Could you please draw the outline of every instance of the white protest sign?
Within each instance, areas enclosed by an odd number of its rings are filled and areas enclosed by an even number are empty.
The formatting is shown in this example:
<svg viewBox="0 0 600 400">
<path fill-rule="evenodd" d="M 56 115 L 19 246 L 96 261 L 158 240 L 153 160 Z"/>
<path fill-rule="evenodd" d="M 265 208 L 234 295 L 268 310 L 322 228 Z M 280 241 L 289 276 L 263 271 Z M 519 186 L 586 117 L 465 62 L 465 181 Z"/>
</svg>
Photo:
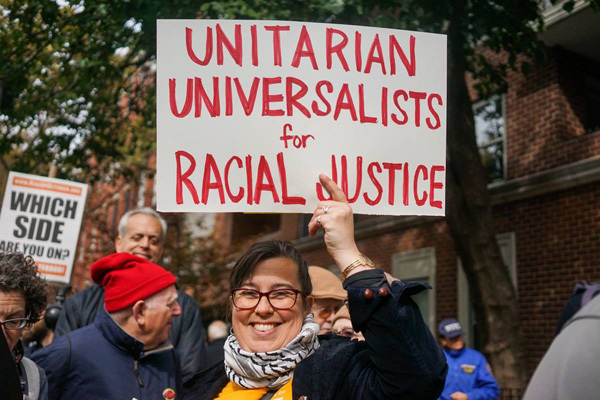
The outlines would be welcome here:
<svg viewBox="0 0 600 400">
<path fill-rule="evenodd" d="M 0 251 L 20 252 L 33 257 L 41 274 L 50 281 L 69 283 L 86 199 L 87 184 L 14 172 L 10 171 L 0 214 Z"/>
<path fill-rule="evenodd" d="M 320 171 L 332 177 L 346 193 L 355 213 L 399 215 L 445 215 L 446 105 L 446 36 L 428 33 L 342 25 L 275 21 L 159 20 L 157 44 L 157 204 L 159 211 L 190 212 L 313 212 L 318 201 L 329 197 L 317 181 Z"/>
</svg>

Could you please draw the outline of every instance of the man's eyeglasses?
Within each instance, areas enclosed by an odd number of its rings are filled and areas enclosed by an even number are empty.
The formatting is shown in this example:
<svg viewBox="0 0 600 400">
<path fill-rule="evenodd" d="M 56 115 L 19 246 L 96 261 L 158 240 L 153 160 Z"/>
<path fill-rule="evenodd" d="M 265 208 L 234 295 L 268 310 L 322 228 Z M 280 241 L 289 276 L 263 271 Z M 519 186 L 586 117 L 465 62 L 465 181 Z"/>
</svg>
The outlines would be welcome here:
<svg viewBox="0 0 600 400">
<path fill-rule="evenodd" d="M 325 319 L 329 318 L 331 315 L 337 313 L 341 307 L 341 305 L 337 305 L 339 306 L 331 306 L 319 307 L 317 306 L 313 307 L 314 314 L 319 316 L 320 318 Z"/>
<path fill-rule="evenodd" d="M 25 318 L 19 318 L 11 319 L 3 321 L 0 321 L 0 325 L 2 325 L 6 330 L 10 330 L 27 329 L 31 327 L 31 323 L 29 319 L 29 317 Z"/>
<path fill-rule="evenodd" d="M 277 289 L 267 292 L 261 292 L 253 289 L 245 288 L 241 288 L 231 290 L 231 297 L 235 307 L 242 310 L 247 310 L 256 308 L 264 295 L 273 309 L 280 310 L 288 310 L 294 307 L 296 303 L 298 294 L 301 293 L 300 290 L 292 289 Z"/>
</svg>

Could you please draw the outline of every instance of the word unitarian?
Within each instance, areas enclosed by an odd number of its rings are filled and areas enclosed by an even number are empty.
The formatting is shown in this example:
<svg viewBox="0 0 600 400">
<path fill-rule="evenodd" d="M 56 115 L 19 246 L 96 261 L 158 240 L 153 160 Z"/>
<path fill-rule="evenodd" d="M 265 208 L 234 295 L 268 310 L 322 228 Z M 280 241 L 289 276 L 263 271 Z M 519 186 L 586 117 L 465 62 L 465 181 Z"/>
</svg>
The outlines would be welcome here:
<svg viewBox="0 0 600 400">
<path fill-rule="evenodd" d="M 325 32 L 325 65 L 327 69 L 331 69 L 334 62 L 339 64 L 347 72 L 351 70 L 369 74 L 374 66 L 378 67 L 382 74 L 397 75 L 397 61 L 401 62 L 408 76 L 416 76 L 416 61 L 415 54 L 416 38 L 411 34 L 409 39 L 408 52 L 402 47 L 395 36 L 391 34 L 382 41 L 379 34 L 375 35 L 370 44 L 366 44 L 370 51 L 363 62 L 363 44 L 362 35 L 357 29 L 350 38 L 344 31 L 328 27 Z M 272 48 L 267 50 L 272 56 L 272 62 L 274 66 L 282 66 L 283 62 L 291 67 L 298 68 L 303 60 L 308 61 L 314 70 L 319 70 L 318 56 L 315 52 L 308 29 L 303 25 L 299 33 L 291 33 L 289 25 L 267 25 L 262 28 L 272 35 Z M 194 36 L 199 40 L 202 33 L 195 32 L 186 26 L 185 33 L 186 50 L 190 60 L 201 66 L 207 66 L 214 60 L 217 65 L 223 65 L 225 49 L 237 65 L 243 68 L 243 37 L 240 24 L 235 24 L 233 41 L 228 37 L 217 22 L 215 44 L 217 57 L 213 58 L 213 31 L 212 27 L 206 27 L 204 51 L 200 54 L 194 50 L 193 42 Z M 259 45 L 257 25 L 250 25 L 251 59 L 252 66 L 259 67 L 259 60 L 265 61 L 265 57 L 259 54 Z M 282 35 L 288 44 L 290 35 L 297 35 L 292 39 L 297 39 L 294 53 L 290 60 L 282 60 L 281 43 Z M 352 53 L 350 57 L 345 57 L 348 52 Z M 319 37 L 319 41 L 324 39 Z"/>
<path fill-rule="evenodd" d="M 197 168 L 196 159 L 186 151 L 175 151 L 176 167 L 176 204 L 184 204 L 184 186 L 195 204 L 207 204 L 211 195 L 217 196 L 220 204 L 238 203 L 244 200 L 250 205 L 261 204 L 263 191 L 269 193 L 273 203 L 280 203 L 286 205 L 306 205 L 306 197 L 289 194 L 286 168 L 283 153 L 278 153 L 275 160 L 269 161 L 265 155 L 254 157 L 248 154 L 243 158 L 234 155 L 223 165 L 219 165 L 212 154 L 206 154 L 201 179 L 193 181 L 192 176 Z M 343 154 L 340 158 L 341 177 L 338 177 L 338 162 L 336 156 L 331 155 L 331 177 L 341 188 L 351 204 L 361 200 L 370 206 L 374 206 L 385 200 L 390 205 L 404 205 L 415 204 L 421 208 L 428 203 L 432 207 L 442 209 L 442 201 L 435 198 L 436 190 L 443 190 L 443 183 L 436 180 L 436 174 L 444 172 L 446 168 L 442 165 L 427 166 L 423 165 L 412 166 L 408 163 L 372 162 L 366 164 L 361 156 L 356 156 L 356 169 L 355 182 L 349 182 L 347 157 Z M 246 178 L 245 185 L 232 187 L 230 175 L 232 168 L 243 172 Z M 328 200 L 320 183 L 315 183 L 315 191 L 319 200 Z M 354 186 L 354 191 L 350 194 L 350 186 Z M 188 165 L 184 172 L 183 164 Z M 363 177 L 367 184 L 363 185 Z M 396 198 L 397 191 L 401 195 Z M 272 170 L 276 171 L 277 175 L 273 174 Z"/>
</svg>

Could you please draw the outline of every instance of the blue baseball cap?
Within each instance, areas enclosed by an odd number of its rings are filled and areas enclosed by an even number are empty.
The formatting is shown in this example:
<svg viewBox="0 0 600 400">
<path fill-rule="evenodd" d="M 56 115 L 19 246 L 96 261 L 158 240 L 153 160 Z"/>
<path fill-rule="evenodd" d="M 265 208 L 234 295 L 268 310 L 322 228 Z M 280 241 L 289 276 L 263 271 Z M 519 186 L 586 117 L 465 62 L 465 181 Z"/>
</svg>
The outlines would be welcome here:
<svg viewBox="0 0 600 400">
<path fill-rule="evenodd" d="M 438 333 L 442 336 L 447 338 L 452 339 L 465 334 L 460 324 L 456 319 L 449 318 L 442 321 L 438 326 Z"/>
</svg>

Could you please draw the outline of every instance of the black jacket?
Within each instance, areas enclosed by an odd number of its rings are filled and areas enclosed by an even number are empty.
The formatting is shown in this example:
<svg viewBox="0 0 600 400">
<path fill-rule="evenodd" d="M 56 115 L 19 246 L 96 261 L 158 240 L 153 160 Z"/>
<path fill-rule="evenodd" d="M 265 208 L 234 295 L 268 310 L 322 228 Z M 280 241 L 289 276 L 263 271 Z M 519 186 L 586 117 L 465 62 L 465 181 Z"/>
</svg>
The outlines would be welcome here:
<svg viewBox="0 0 600 400">
<path fill-rule="evenodd" d="M 194 299 L 182 291 L 178 290 L 178 301 L 182 310 L 182 316 L 174 317 L 169 334 L 169 339 L 177 351 L 181 362 L 181 366 L 184 382 L 206 366 L 205 360 L 206 348 L 204 337 L 204 331 L 200 311 Z M 104 289 L 100 286 L 95 284 L 71 296 L 64 304 L 55 329 L 55 338 L 93 323 L 99 311 L 104 305 Z"/>
<path fill-rule="evenodd" d="M 207 365 L 212 365 L 218 362 L 223 363 L 224 357 L 224 345 L 227 338 L 219 338 L 208 344 L 207 349 Z"/>
<path fill-rule="evenodd" d="M 320 346 L 315 353 L 299 363 L 295 369 L 292 384 L 294 400 L 304 395 L 309 400 L 436 400 L 443 390 L 447 370 L 446 359 L 423 320 L 418 308 L 410 296 L 425 289 L 424 284 L 395 281 L 390 288 L 381 270 L 359 272 L 347 279 L 344 285 L 348 291 L 349 307 L 354 328 L 364 333 L 366 341 L 362 342 L 335 335 L 319 336 Z M 202 372 L 186 383 L 185 400 L 214 400 L 228 382 L 222 361 Z M 370 300 L 365 297 L 364 293 L 368 287 L 374 294 Z M 377 292 L 383 286 L 388 292 L 384 297 Z"/>
</svg>

